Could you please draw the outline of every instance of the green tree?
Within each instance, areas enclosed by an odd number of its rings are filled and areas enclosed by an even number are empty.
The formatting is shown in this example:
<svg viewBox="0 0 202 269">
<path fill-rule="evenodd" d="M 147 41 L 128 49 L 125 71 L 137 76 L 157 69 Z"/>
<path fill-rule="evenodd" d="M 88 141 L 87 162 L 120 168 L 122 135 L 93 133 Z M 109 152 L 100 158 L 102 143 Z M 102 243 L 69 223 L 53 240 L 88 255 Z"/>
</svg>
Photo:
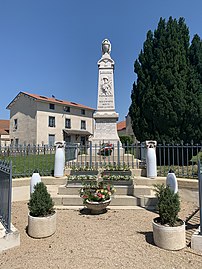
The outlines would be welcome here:
<svg viewBox="0 0 202 269">
<path fill-rule="evenodd" d="M 199 37 L 193 39 L 192 45 L 189 44 L 189 30 L 183 18 L 177 20 L 170 17 L 166 23 L 165 19 L 160 18 L 157 29 L 153 32 L 149 30 L 141 51 L 134 65 L 134 70 L 137 75 L 137 81 L 133 83 L 133 88 L 131 96 L 132 102 L 129 111 L 134 132 L 138 140 L 143 141 L 150 139 L 154 139 L 160 142 L 164 140 L 167 142 L 177 142 L 182 140 L 186 142 L 193 140 L 199 142 L 202 136 L 202 132 L 201 89 L 201 76 L 199 74 L 201 70 L 202 56 L 201 41 Z"/>
</svg>

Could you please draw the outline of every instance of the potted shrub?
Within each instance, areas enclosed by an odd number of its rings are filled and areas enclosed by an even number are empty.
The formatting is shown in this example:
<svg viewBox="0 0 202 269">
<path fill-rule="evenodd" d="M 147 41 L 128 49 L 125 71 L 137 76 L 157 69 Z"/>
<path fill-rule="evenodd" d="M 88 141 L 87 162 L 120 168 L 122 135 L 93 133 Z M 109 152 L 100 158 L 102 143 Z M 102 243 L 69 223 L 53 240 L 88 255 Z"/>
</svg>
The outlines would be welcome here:
<svg viewBox="0 0 202 269">
<path fill-rule="evenodd" d="M 31 195 L 30 198 L 28 205 L 29 212 L 28 217 L 28 233 L 31 237 L 38 238 L 42 238 L 50 236 L 56 231 L 56 212 L 54 209 L 54 204 L 52 199 L 50 195 L 47 190 L 47 188 L 43 182 L 38 182 L 34 187 L 34 191 Z"/>
<path fill-rule="evenodd" d="M 157 209 L 160 217 L 155 218 L 152 223 L 153 227 L 153 233 L 154 243 L 161 248 L 169 250 L 178 250 L 184 248 L 186 244 L 185 229 L 185 222 L 178 218 L 178 214 L 180 210 L 180 198 L 178 192 L 176 193 L 172 190 L 171 190 L 169 186 L 161 185 L 155 185 L 155 189 L 157 198 Z"/>
<path fill-rule="evenodd" d="M 104 182 L 92 182 L 90 183 L 85 183 L 83 187 L 80 190 L 80 196 L 83 200 L 83 204 L 90 210 L 92 214 L 98 214 L 106 212 L 106 207 L 110 204 L 111 200 L 111 196 L 115 191 L 115 189 L 113 185 L 109 184 L 104 184 Z"/>
</svg>

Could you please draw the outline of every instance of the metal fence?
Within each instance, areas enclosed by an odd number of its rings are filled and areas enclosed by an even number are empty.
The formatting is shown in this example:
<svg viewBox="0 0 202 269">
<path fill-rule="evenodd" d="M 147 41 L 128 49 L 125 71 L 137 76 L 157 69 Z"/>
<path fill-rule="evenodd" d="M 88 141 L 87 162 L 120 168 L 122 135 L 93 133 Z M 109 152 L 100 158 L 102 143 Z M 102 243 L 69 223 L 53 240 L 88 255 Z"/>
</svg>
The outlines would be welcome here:
<svg viewBox="0 0 202 269">
<path fill-rule="evenodd" d="M 12 146 L 2 147 L 1 146 L 0 157 L 1 160 L 12 161 L 12 165 L 13 175 L 14 178 L 19 177 L 28 177 L 32 175 L 33 171 L 37 169 L 43 177 L 44 176 L 48 176 L 53 174 L 54 168 L 55 151 L 55 147 L 50 146 L 46 145 L 42 146 L 38 145 L 25 145 L 16 147 Z"/>
<path fill-rule="evenodd" d="M 3 161 L 0 160 L 0 220 L 3 225 L 8 233 L 11 232 L 11 213 L 12 185 L 12 163 L 7 162 Z"/>
<path fill-rule="evenodd" d="M 93 167 L 97 167 L 109 165 L 116 166 L 122 166 L 126 165 L 132 168 L 142 168 L 146 167 L 146 154 L 147 150 L 145 144 L 146 143 L 139 143 L 132 145 L 123 145 L 120 147 L 119 143 L 112 145 L 112 150 L 110 155 L 108 151 L 104 151 L 100 155 L 100 149 L 102 148 L 102 144 L 92 146 L 91 142 L 88 146 L 74 145 L 69 145 L 66 149 L 66 154 L 67 156 L 71 154 L 75 157 L 74 161 L 67 162 L 67 166 L 71 167 L 73 166 L 82 167 L 86 166 Z M 198 174 L 197 173 L 198 169 L 197 166 L 198 160 L 202 159 L 202 145 L 200 144 L 195 145 L 191 144 L 168 144 L 165 143 L 161 144 L 157 144 L 156 150 L 157 162 L 157 176 L 167 176 L 168 170 L 173 169 L 177 177 L 197 178 Z"/>
<path fill-rule="evenodd" d="M 85 167 L 87 166 L 92 168 L 96 166 L 96 168 L 108 165 L 113 166 L 128 166 L 132 168 L 138 167 L 141 161 L 141 154 L 140 152 L 141 148 L 141 144 L 131 145 L 122 145 L 121 147 L 119 142 L 115 144 L 110 144 L 106 143 L 105 145 L 101 144 L 92 145 L 92 142 L 85 146 L 81 145 L 66 145 L 66 156 L 72 156 L 65 164 L 70 168 L 74 166 L 81 167 Z M 74 160 L 73 158 L 74 155 Z"/>
<path fill-rule="evenodd" d="M 128 166 L 132 168 L 140 168 L 145 167 L 146 161 L 146 154 L 147 150 L 144 142 L 131 145 L 123 144 L 121 148 L 119 143 L 114 144 L 104 145 L 109 148 L 103 151 L 103 144 L 93 145 L 90 142 L 88 145 L 84 146 L 77 144 L 67 144 L 65 147 L 65 158 L 67 167 L 78 166 L 86 166 L 95 167 L 108 165 L 117 166 Z M 54 175 L 55 147 L 46 145 L 42 146 L 38 145 L 33 146 L 29 146 L 7 147 L 1 147 L 0 154 L 0 159 L 10 161 L 12 161 L 13 177 L 27 177 L 32 175 L 33 171 L 37 169 L 42 176 Z M 202 159 L 202 144 L 192 145 L 194 144 L 169 144 L 164 143 L 160 144 L 157 144 L 156 150 L 157 162 L 157 176 L 166 176 L 169 170 L 173 169 L 177 177 L 197 178 L 197 166 L 198 160 Z"/>
<path fill-rule="evenodd" d="M 157 161 L 157 166 L 158 170 L 157 172 L 158 176 L 166 176 L 166 175 L 169 170 L 170 169 L 174 170 L 175 174 L 179 177 L 196 178 L 198 177 L 198 168 L 197 166 L 200 159 L 202 160 L 202 145 L 200 144 L 192 145 L 194 144 L 168 144 L 164 143 L 162 144 L 158 144 L 156 149 Z"/>
</svg>

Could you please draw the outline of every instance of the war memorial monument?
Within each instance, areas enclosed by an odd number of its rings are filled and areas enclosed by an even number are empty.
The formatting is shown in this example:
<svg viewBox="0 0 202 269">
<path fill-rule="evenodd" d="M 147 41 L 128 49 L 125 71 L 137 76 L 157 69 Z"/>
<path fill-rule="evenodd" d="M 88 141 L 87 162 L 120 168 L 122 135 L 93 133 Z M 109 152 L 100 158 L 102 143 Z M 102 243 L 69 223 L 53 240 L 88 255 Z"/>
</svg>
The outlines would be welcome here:
<svg viewBox="0 0 202 269">
<path fill-rule="evenodd" d="M 114 82 L 114 62 L 110 55 L 111 51 L 111 44 L 108 39 L 104 39 L 102 43 L 102 56 L 98 63 L 98 86 L 97 105 L 97 109 L 93 116 L 95 120 L 95 127 L 93 136 L 89 139 L 92 143 L 92 146 L 99 145 L 105 143 L 110 143 L 116 146 L 118 141 L 121 146 L 121 143 L 117 132 L 117 128 L 116 123 L 119 116 L 117 112 L 116 114 L 115 107 Z"/>
</svg>

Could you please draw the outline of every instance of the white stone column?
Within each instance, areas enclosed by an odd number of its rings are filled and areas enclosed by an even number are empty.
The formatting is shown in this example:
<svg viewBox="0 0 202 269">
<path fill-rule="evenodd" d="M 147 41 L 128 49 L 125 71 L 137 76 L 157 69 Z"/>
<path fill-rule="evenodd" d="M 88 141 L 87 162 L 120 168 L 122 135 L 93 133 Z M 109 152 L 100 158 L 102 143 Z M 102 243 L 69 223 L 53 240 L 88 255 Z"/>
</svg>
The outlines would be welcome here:
<svg viewBox="0 0 202 269">
<path fill-rule="evenodd" d="M 114 84 L 114 62 L 110 56 L 111 48 L 111 44 L 107 38 L 102 43 L 102 56 L 98 63 L 98 87 L 97 106 L 97 110 L 93 116 L 95 120 L 95 128 L 93 137 L 91 139 L 93 145 L 97 144 L 98 145 L 103 143 L 111 143 L 116 146 L 118 141 L 120 141 L 117 131 L 117 127 L 116 123 L 119 116 L 117 112 L 116 114 L 115 107 Z"/>
</svg>

